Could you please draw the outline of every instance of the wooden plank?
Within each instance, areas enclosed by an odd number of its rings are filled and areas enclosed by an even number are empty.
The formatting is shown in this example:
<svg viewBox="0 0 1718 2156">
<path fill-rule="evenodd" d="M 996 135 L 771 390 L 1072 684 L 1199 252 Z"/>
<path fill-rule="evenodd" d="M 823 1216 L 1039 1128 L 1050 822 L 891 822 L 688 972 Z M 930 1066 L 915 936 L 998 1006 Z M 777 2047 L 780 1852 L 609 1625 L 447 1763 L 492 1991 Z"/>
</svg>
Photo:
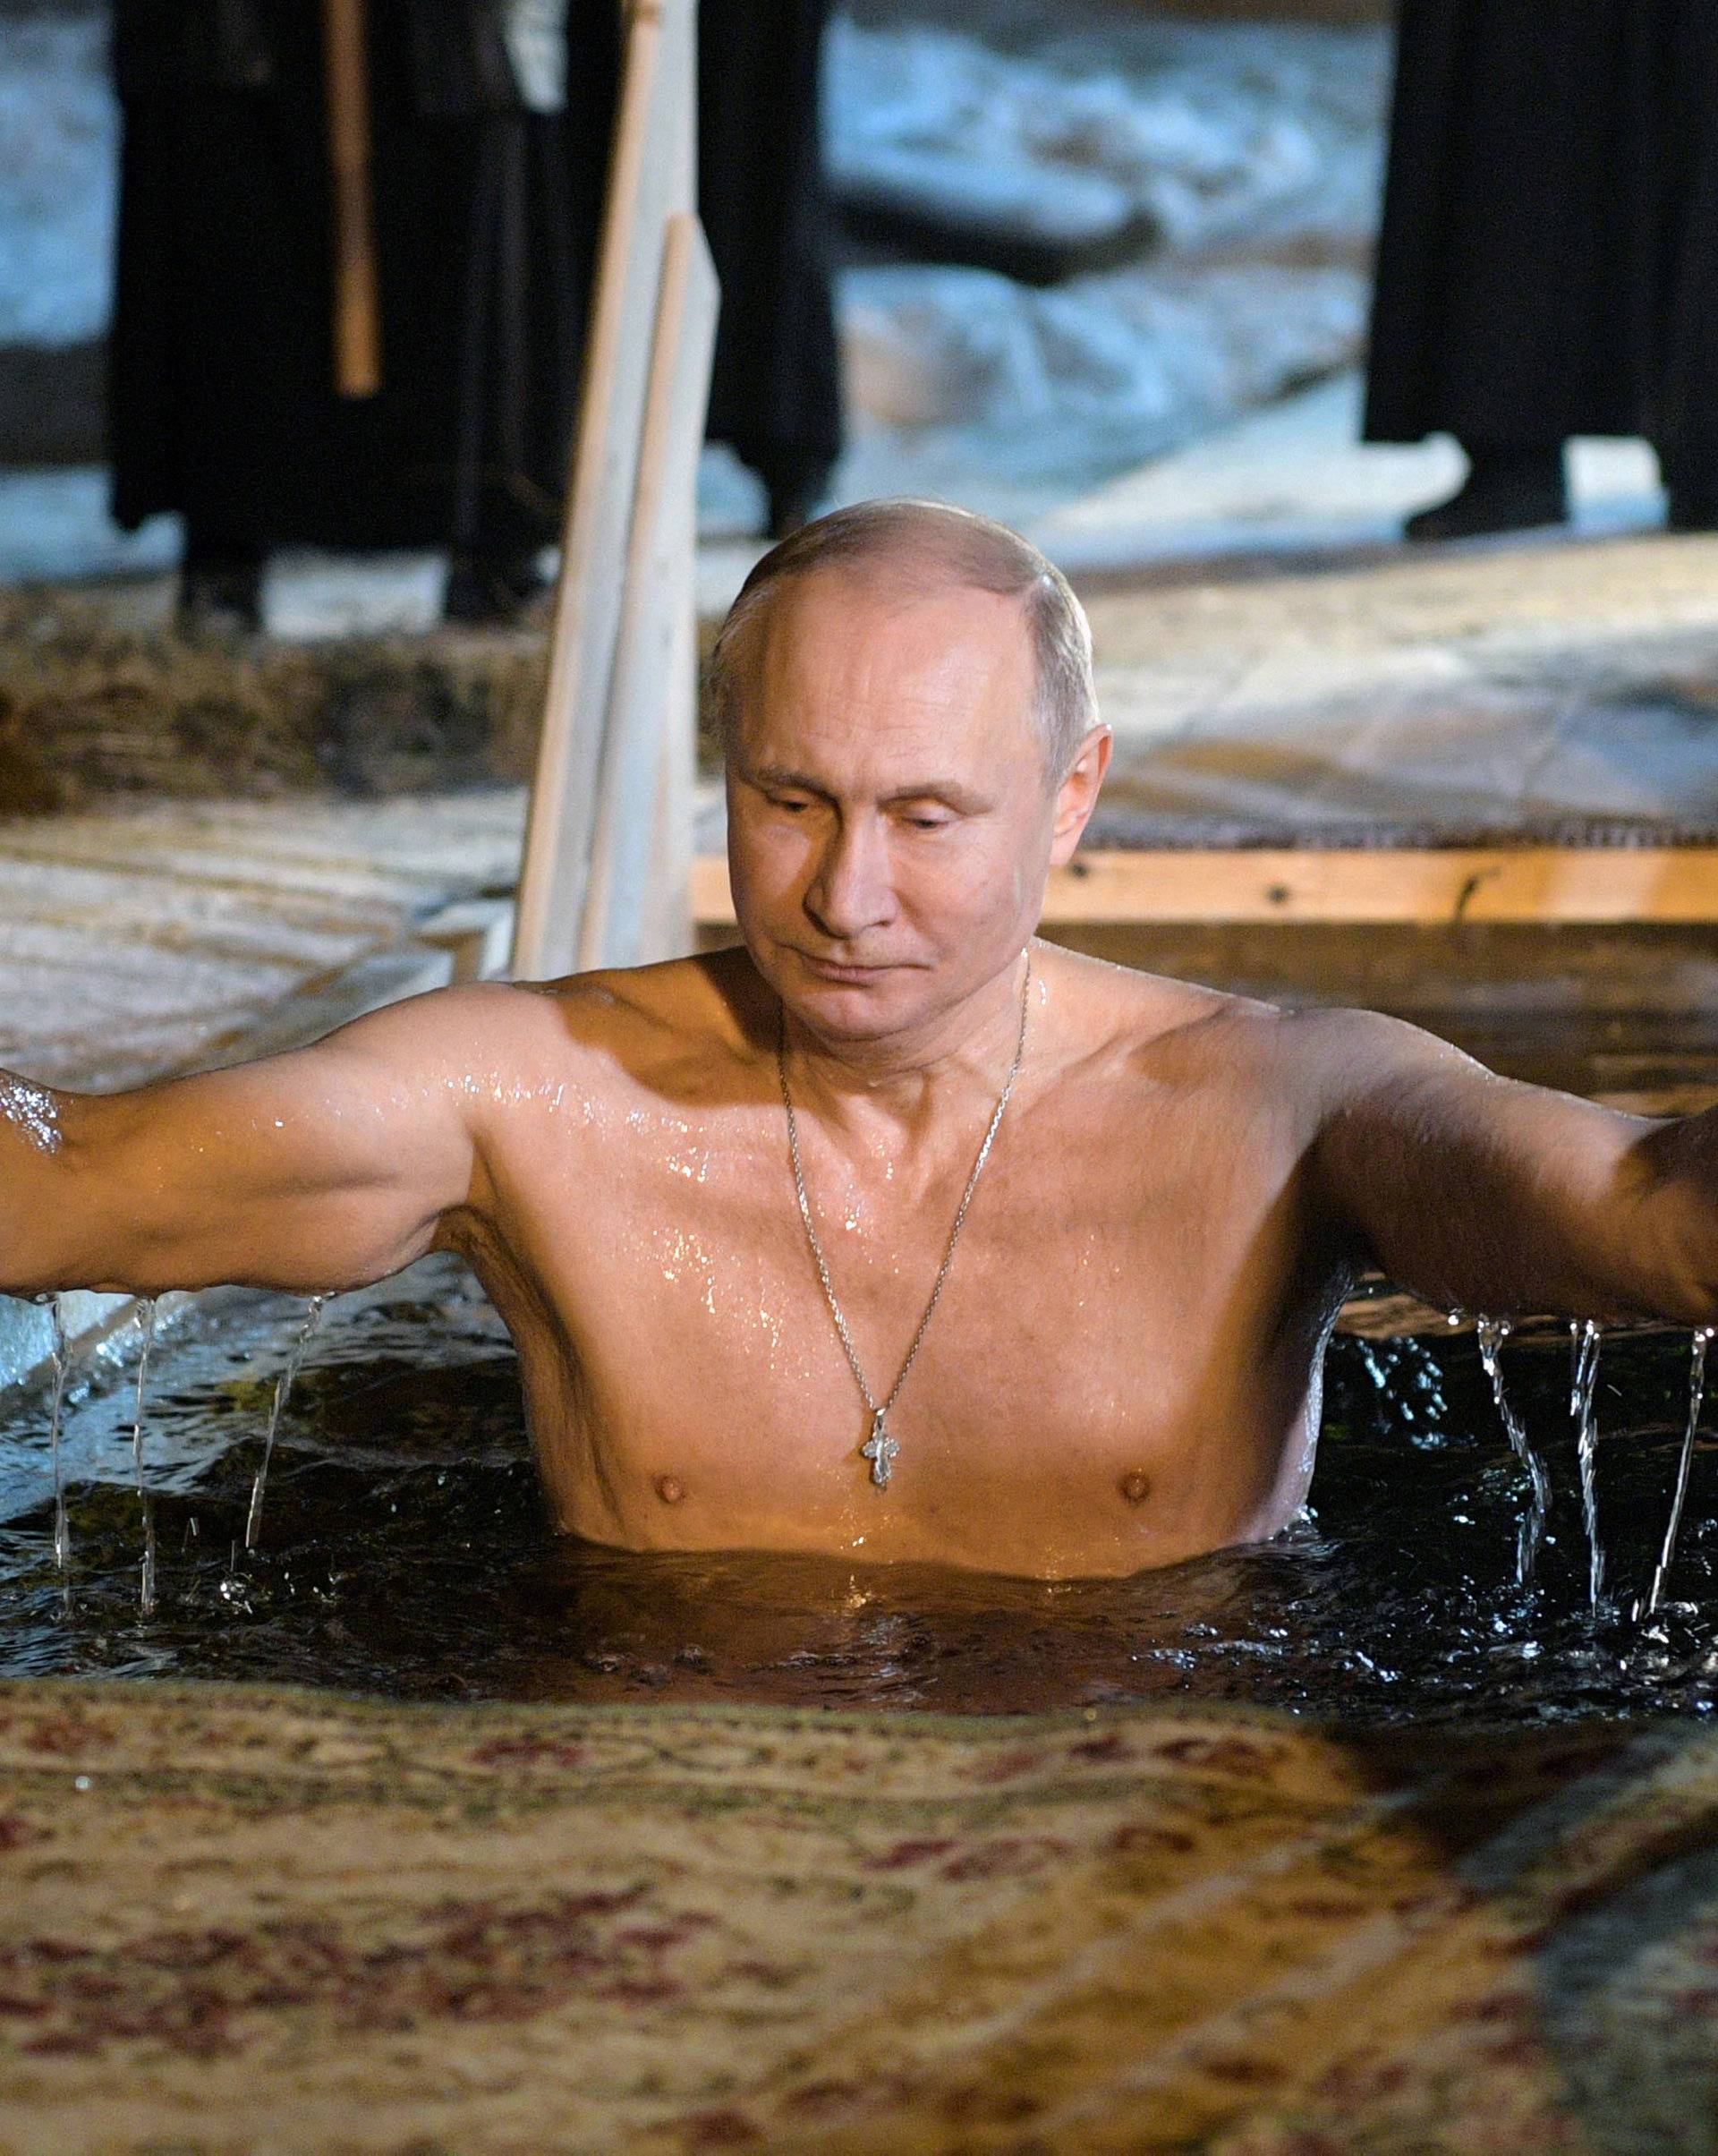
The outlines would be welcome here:
<svg viewBox="0 0 1718 2156">
<path fill-rule="evenodd" d="M 691 935 L 692 793 L 695 752 L 695 572 L 697 471 L 704 431 L 719 300 L 715 271 L 698 217 L 684 213 L 668 220 L 613 684 L 599 775 L 590 872 L 576 951 L 578 968 L 637 964 L 685 950 Z"/>
<path fill-rule="evenodd" d="M 1173 850 L 1093 851 L 1051 875 L 1043 916 L 1046 925 L 1330 924 L 1448 926 L 1459 923 L 1718 924 L 1718 848 L 1527 848 L 1516 849 Z M 735 921 L 725 859 L 707 855 L 694 864 L 693 911 L 700 926 L 724 926 Z"/>
<path fill-rule="evenodd" d="M 675 612 L 663 673 L 663 721 L 658 726 L 655 792 L 648 851 L 649 873 L 637 897 L 637 962 L 687 955 L 698 947 L 692 906 L 692 877 L 695 849 L 695 800 L 700 683 L 696 592 L 697 512 L 695 468 L 692 491 L 685 503 L 688 603 Z"/>
<path fill-rule="evenodd" d="M 626 556 L 667 223 L 671 215 L 694 208 L 695 55 L 693 0 L 635 0 L 628 12 L 624 75 L 589 335 L 553 623 L 544 718 L 527 826 L 512 970 L 523 978 L 553 977 L 574 964 L 594 819 L 595 785 L 613 678 L 623 595 L 618 567 Z"/>
<path fill-rule="evenodd" d="M 328 164 L 334 231 L 334 369 L 336 391 L 343 398 L 363 399 L 378 394 L 381 385 L 380 321 L 370 166 L 371 156 L 365 0 L 324 0 L 325 83 Z"/>
<path fill-rule="evenodd" d="M 452 901 L 414 925 L 414 940 L 448 954 L 451 960 L 451 982 L 455 984 L 498 978 L 506 968 L 514 932 L 515 905 L 508 899 L 473 899 Z"/>
</svg>

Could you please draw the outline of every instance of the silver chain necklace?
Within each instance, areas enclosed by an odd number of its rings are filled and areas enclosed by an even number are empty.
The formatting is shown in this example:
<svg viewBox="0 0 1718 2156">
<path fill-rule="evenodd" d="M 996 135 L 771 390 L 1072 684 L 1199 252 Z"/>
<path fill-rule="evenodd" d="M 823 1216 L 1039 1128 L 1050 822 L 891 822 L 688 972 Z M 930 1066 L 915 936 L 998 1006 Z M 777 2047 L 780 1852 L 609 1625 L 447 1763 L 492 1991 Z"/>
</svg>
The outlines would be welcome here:
<svg viewBox="0 0 1718 2156">
<path fill-rule="evenodd" d="M 887 1419 L 896 1404 L 939 1306 L 972 1197 L 992 1146 L 1021 1068 L 1025 1043 L 1032 956 L 1027 949 L 1018 1035 L 1013 1061 L 965 1189 L 925 1310 L 892 1388 L 880 1406 L 873 1398 L 837 1296 L 809 1203 L 801 1162 L 795 1115 L 787 1077 L 786 1010 L 779 1017 L 777 1056 L 793 1172 L 800 1213 L 824 1295 L 840 1342 L 871 1420 L 871 1436 L 858 1450 L 871 1462 L 871 1480 L 879 1489 L 888 1486 L 899 1446 L 889 1432 Z"/>
</svg>

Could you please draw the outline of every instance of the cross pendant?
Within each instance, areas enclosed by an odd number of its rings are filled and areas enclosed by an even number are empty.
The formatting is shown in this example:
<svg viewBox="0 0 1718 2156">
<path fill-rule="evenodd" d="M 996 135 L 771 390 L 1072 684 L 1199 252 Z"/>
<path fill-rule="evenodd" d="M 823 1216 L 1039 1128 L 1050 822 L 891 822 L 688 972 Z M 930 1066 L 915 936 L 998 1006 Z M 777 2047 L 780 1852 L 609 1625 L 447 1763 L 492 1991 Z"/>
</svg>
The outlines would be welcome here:
<svg viewBox="0 0 1718 2156">
<path fill-rule="evenodd" d="M 875 1487 L 885 1487 L 889 1482 L 893 1462 L 900 1449 L 898 1444 L 889 1435 L 883 1412 L 880 1410 L 874 1416 L 872 1436 L 860 1449 L 862 1455 L 872 1462 L 871 1478 Z"/>
</svg>

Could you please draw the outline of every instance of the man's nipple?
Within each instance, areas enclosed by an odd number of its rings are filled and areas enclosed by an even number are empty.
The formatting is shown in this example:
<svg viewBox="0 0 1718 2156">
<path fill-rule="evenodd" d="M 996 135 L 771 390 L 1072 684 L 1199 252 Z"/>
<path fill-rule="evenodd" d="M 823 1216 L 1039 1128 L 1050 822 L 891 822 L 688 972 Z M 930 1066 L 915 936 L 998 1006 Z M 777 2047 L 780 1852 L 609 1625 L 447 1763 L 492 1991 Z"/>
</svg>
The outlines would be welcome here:
<svg viewBox="0 0 1718 2156">
<path fill-rule="evenodd" d="M 682 1501 L 685 1494 L 683 1483 L 673 1475 L 665 1474 L 656 1477 L 654 1483 L 655 1491 L 659 1500 L 668 1504 L 676 1504 Z"/>
<path fill-rule="evenodd" d="M 1130 1505 L 1137 1505 L 1144 1502 L 1151 1493 L 1150 1478 L 1142 1470 L 1135 1469 L 1128 1471 L 1121 1478 L 1118 1485 L 1121 1495 Z"/>
</svg>

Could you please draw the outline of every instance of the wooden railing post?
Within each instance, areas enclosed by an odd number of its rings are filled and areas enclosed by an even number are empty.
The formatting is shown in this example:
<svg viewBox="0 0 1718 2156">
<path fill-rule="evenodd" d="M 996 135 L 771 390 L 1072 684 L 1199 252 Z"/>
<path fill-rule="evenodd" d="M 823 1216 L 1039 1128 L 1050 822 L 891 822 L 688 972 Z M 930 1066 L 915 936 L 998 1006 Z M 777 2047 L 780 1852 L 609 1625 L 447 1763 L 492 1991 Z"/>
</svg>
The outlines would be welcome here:
<svg viewBox="0 0 1718 2156">
<path fill-rule="evenodd" d="M 598 781 L 590 868 L 575 957 L 579 969 L 634 964 L 691 949 L 692 815 L 696 683 L 695 616 L 696 476 L 704 429 L 718 302 L 716 275 L 698 219 L 681 213 L 669 220 L 647 396 L 616 663 Z"/>
<path fill-rule="evenodd" d="M 694 631 L 695 484 L 716 296 L 701 232 L 694 239 L 696 52 L 694 0 L 634 0 L 626 12 L 622 87 L 589 333 L 551 639 L 549 677 L 522 869 L 513 968 L 517 977 L 552 978 L 610 949 L 656 956 L 665 946 L 691 947 L 689 894 L 683 922 L 659 919 L 661 888 L 690 889 L 690 818 L 659 814 L 656 773 L 691 749 L 696 721 L 685 660 Z M 656 835 L 642 877 L 636 844 L 644 761 L 652 774 L 647 810 Z M 592 882 L 602 813 L 600 889 Z"/>
</svg>

